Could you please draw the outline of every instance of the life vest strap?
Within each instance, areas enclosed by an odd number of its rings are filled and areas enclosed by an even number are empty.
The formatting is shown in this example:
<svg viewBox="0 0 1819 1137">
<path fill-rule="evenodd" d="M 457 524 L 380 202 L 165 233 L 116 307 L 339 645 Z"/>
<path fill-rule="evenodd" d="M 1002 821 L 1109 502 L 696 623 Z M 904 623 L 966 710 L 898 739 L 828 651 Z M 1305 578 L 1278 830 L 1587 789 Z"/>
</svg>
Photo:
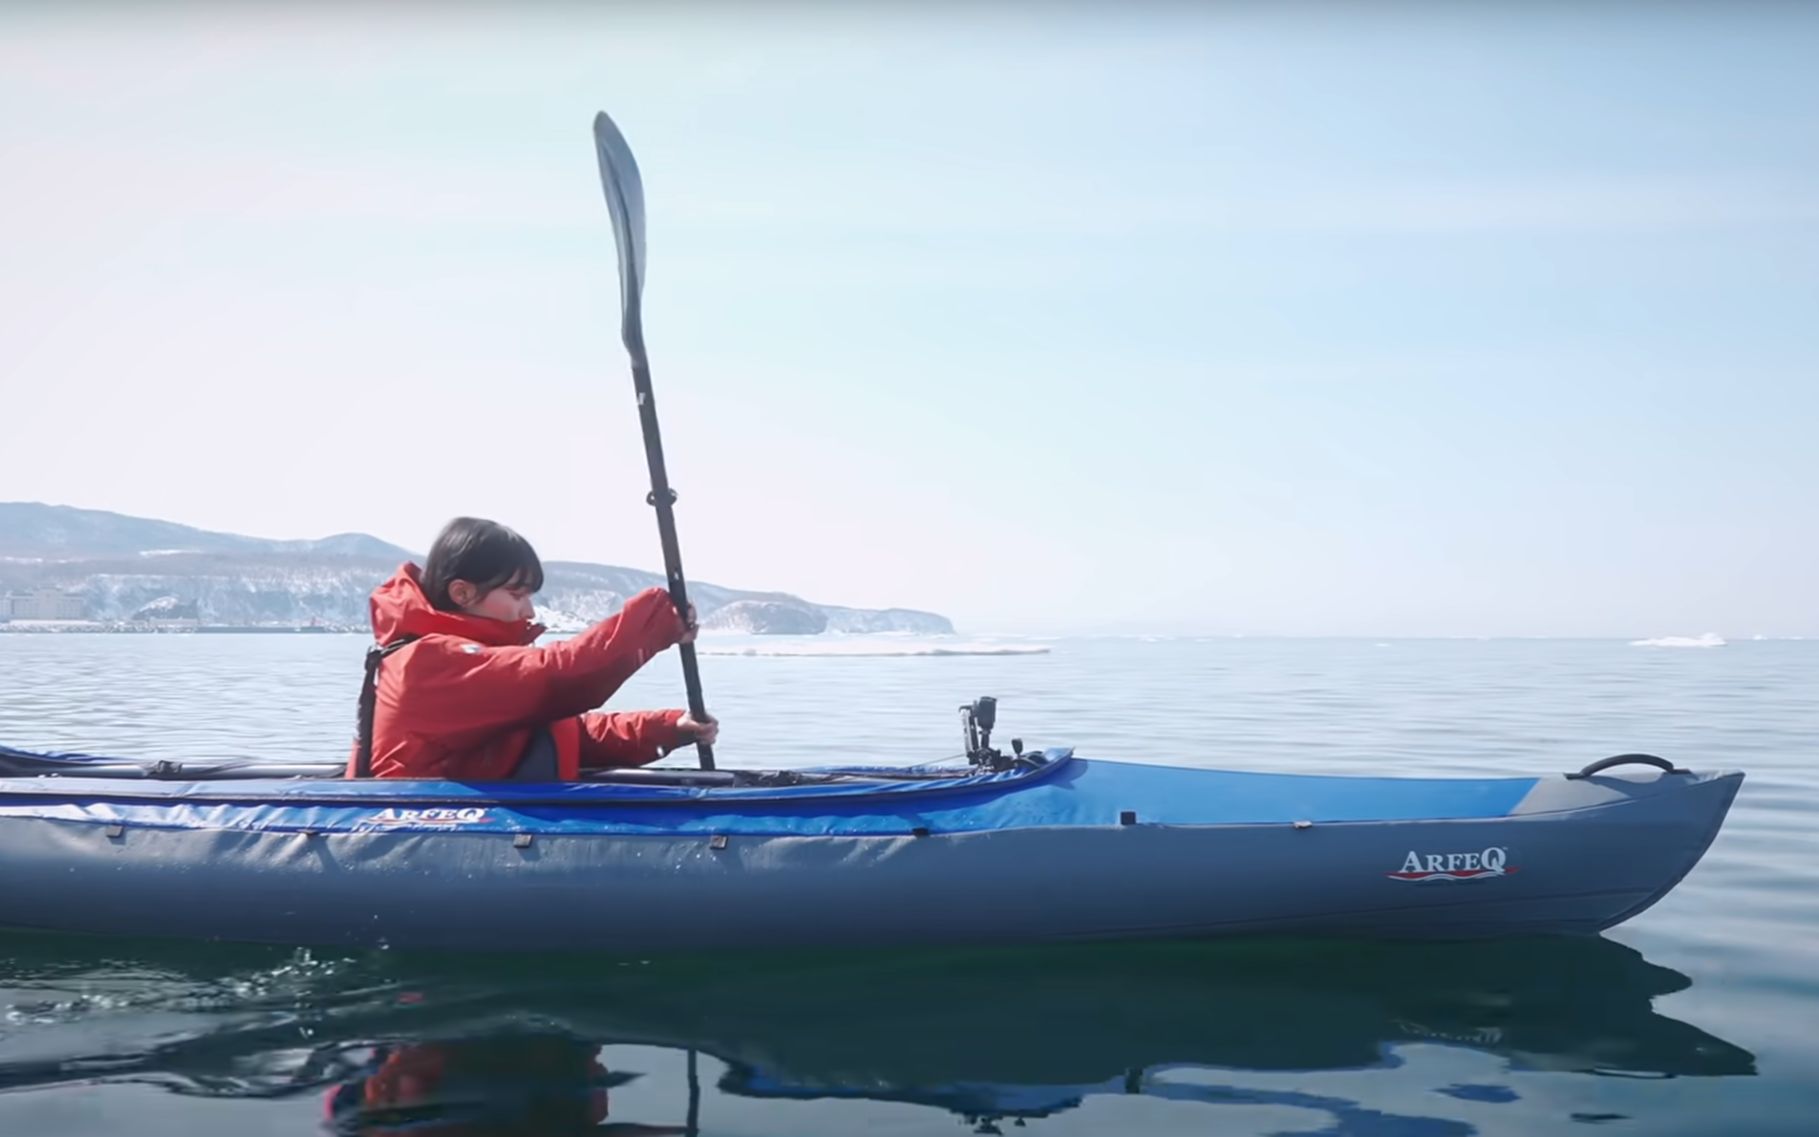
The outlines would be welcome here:
<svg viewBox="0 0 1819 1137">
<path fill-rule="evenodd" d="M 380 666 L 386 657 L 420 638 L 414 635 L 405 635 L 386 645 L 375 644 L 368 649 L 365 659 L 365 673 L 357 709 L 357 747 L 353 763 L 352 776 L 358 778 L 372 778 L 372 757 L 377 679 Z"/>
</svg>

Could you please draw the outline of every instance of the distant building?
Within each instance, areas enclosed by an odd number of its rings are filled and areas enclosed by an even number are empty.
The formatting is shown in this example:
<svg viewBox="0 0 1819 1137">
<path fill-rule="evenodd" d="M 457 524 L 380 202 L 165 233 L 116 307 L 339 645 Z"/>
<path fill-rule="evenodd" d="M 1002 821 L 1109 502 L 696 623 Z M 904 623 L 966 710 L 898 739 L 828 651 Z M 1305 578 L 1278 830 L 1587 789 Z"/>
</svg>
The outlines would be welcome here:
<svg viewBox="0 0 1819 1137">
<path fill-rule="evenodd" d="M 10 593 L 0 598 L 0 618 L 22 620 L 81 620 L 87 617 L 87 602 L 80 593 L 65 592 L 54 588 Z"/>
</svg>

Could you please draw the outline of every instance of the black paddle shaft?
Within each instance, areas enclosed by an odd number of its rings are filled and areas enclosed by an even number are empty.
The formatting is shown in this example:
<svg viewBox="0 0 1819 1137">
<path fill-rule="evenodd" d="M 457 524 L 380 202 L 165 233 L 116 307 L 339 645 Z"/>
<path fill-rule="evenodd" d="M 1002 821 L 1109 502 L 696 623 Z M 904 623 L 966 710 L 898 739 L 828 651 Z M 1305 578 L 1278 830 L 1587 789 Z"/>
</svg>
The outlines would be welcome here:
<svg viewBox="0 0 1819 1137">
<path fill-rule="evenodd" d="M 646 500 L 655 508 L 669 591 L 679 614 L 687 615 L 689 608 L 673 506 L 677 497 L 668 480 L 641 321 L 641 297 L 644 260 L 644 220 L 641 179 L 628 143 L 603 111 L 594 118 L 594 134 L 604 193 L 611 214 L 617 250 L 622 302 L 622 338 L 630 359 L 652 489 Z M 698 723 L 707 717 L 694 644 L 680 646 L 689 710 Z M 697 743 L 701 769 L 715 769 L 711 745 Z"/>
</svg>

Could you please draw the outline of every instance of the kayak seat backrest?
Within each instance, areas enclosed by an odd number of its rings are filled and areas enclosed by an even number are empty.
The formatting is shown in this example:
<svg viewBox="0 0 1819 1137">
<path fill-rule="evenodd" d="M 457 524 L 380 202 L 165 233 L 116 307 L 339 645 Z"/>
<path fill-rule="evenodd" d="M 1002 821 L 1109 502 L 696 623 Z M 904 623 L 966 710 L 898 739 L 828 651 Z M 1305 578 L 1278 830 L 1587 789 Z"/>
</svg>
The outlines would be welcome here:
<svg viewBox="0 0 1819 1137">
<path fill-rule="evenodd" d="M 510 780 L 528 782 L 557 782 L 561 780 L 556 744 L 551 729 L 546 726 L 534 732 L 529 743 L 510 776 Z"/>
</svg>

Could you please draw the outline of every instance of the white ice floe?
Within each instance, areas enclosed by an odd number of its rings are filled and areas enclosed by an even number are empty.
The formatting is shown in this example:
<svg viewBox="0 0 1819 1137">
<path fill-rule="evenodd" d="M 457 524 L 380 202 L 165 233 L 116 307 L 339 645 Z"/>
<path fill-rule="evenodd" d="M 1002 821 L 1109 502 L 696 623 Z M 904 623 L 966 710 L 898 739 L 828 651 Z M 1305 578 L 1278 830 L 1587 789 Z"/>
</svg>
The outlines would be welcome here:
<svg viewBox="0 0 1819 1137">
<path fill-rule="evenodd" d="M 1669 636 L 1633 641 L 1631 646 L 1674 648 L 1701 648 L 1725 646 L 1727 641 L 1717 634 L 1709 632 L 1696 637 Z"/>
<path fill-rule="evenodd" d="M 879 635 L 843 637 L 810 636 L 798 637 L 703 637 L 697 644 L 698 654 L 713 656 L 890 658 L 960 656 L 1020 656 L 1046 654 L 1051 650 L 1047 645 L 900 637 Z"/>
</svg>

